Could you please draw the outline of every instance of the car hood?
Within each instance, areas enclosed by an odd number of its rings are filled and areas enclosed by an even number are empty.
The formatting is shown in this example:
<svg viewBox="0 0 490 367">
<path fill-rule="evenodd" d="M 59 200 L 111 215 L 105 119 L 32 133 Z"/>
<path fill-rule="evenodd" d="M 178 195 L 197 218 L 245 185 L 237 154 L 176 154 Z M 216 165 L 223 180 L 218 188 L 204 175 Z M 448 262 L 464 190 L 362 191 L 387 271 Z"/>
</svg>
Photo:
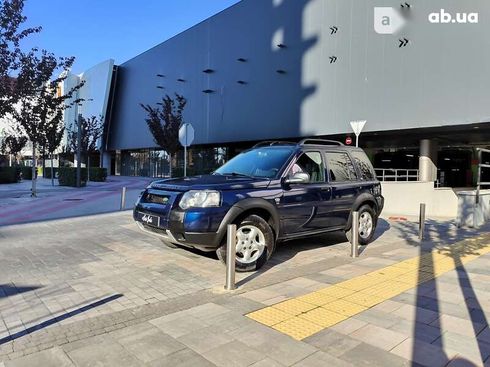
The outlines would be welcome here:
<svg viewBox="0 0 490 367">
<path fill-rule="evenodd" d="M 251 189 L 268 187 L 270 179 L 260 178 L 254 178 L 226 175 L 228 176 L 218 175 L 201 175 L 182 178 L 178 178 L 166 179 L 152 182 L 150 188 L 177 191 L 200 190 L 206 189 L 223 190 Z"/>
</svg>

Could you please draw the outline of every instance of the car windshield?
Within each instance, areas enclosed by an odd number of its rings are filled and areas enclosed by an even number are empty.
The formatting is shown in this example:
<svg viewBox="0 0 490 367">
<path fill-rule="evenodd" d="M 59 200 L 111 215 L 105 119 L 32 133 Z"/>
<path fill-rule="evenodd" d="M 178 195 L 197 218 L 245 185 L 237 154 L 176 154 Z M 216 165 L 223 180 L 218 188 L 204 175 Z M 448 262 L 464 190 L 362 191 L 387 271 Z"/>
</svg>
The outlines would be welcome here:
<svg viewBox="0 0 490 367">
<path fill-rule="evenodd" d="M 259 148 L 243 152 L 226 163 L 214 172 L 214 174 L 226 175 L 245 176 L 267 178 L 274 178 L 279 172 L 293 152 L 293 148 L 287 147 L 279 147 L 269 148 Z"/>
</svg>

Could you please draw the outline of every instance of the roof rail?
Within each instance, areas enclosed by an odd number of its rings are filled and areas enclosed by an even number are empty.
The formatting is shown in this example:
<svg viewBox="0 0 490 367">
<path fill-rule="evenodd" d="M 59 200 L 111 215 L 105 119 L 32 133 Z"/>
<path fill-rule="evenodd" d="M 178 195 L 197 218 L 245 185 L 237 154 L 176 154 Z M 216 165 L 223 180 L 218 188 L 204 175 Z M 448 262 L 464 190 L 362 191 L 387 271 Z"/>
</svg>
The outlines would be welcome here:
<svg viewBox="0 0 490 367">
<path fill-rule="evenodd" d="M 253 146 L 253 148 L 263 147 L 267 146 L 282 145 L 296 145 L 297 143 L 285 141 L 262 141 L 264 142 L 260 142 Z"/>
<path fill-rule="evenodd" d="M 300 145 L 305 145 L 309 144 L 316 145 L 327 145 L 344 146 L 344 144 L 338 141 L 321 139 L 314 139 L 306 138 L 308 139 L 304 139 L 299 142 Z"/>
</svg>

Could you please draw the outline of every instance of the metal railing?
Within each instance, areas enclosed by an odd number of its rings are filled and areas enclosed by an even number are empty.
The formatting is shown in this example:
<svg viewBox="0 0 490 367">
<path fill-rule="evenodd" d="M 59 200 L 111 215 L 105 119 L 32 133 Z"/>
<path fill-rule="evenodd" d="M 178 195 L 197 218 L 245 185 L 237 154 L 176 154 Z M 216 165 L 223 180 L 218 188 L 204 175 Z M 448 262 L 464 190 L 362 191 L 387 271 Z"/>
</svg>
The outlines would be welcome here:
<svg viewBox="0 0 490 367">
<path fill-rule="evenodd" d="M 487 149 L 477 148 L 478 156 L 478 174 L 477 178 L 476 197 L 476 204 L 480 203 L 479 202 L 479 198 L 481 187 L 482 186 L 490 186 L 490 182 L 487 182 L 481 181 L 482 177 L 482 169 L 490 169 L 490 164 L 486 164 L 482 163 L 483 159 L 482 155 L 485 153 L 490 154 L 490 150 Z"/>
<path fill-rule="evenodd" d="M 419 169 L 406 169 L 384 168 L 375 168 L 376 175 L 379 181 L 419 181 Z"/>
</svg>

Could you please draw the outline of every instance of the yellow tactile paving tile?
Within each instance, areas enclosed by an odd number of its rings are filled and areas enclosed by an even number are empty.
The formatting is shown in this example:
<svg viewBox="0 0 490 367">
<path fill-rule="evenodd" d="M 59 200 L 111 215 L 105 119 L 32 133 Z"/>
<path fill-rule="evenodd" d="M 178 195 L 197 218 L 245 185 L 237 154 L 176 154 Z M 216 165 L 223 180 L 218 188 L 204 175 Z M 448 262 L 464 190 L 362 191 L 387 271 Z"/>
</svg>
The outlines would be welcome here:
<svg viewBox="0 0 490 367">
<path fill-rule="evenodd" d="M 344 315 L 331 311 L 324 307 L 319 307 L 310 311 L 299 316 L 300 318 L 305 319 L 318 325 L 322 326 L 323 328 L 327 328 L 347 319 L 349 317 Z"/>
<path fill-rule="evenodd" d="M 292 299 L 276 304 L 271 307 L 278 309 L 291 315 L 296 316 L 302 313 L 304 313 L 313 309 L 318 306 L 313 304 L 304 302 L 299 298 L 295 299 Z"/>
<path fill-rule="evenodd" d="M 352 280 L 346 281 L 339 284 L 344 288 L 355 291 L 359 291 L 363 289 L 367 288 L 372 284 L 368 284 L 361 279 L 357 278 L 353 278 Z"/>
<path fill-rule="evenodd" d="M 334 285 L 320 290 L 318 292 L 337 298 L 342 298 L 351 294 L 356 293 L 356 291 L 349 289 L 341 287 L 341 286 Z"/>
<path fill-rule="evenodd" d="M 352 316 L 361 312 L 367 309 L 368 307 L 361 306 L 357 304 L 350 302 L 347 301 L 343 299 L 339 299 L 327 305 L 324 307 L 333 312 L 347 316 Z"/>
<path fill-rule="evenodd" d="M 293 318 L 285 321 L 273 326 L 273 328 L 283 333 L 288 335 L 297 340 L 301 340 L 307 337 L 315 334 L 320 331 L 324 329 L 324 327 L 311 322 L 302 318 L 298 317 Z"/>
<path fill-rule="evenodd" d="M 483 245 L 472 239 L 468 239 L 452 246 L 441 247 L 429 253 L 403 261 L 304 295 L 265 308 L 246 315 L 254 320 L 286 334 L 298 340 L 303 339 L 378 304 L 437 277 L 490 252 L 490 243 L 487 236 Z"/>
<path fill-rule="evenodd" d="M 322 306 L 336 300 L 337 298 L 330 295 L 325 294 L 319 291 L 311 293 L 298 297 L 297 299 L 304 302 L 317 306 Z"/>
<path fill-rule="evenodd" d="M 261 309 L 248 314 L 247 316 L 252 319 L 267 326 L 272 326 L 279 323 L 294 317 L 294 316 L 283 311 L 276 309 L 272 307 L 267 307 L 262 309 Z"/>
<path fill-rule="evenodd" d="M 346 301 L 357 304 L 361 306 L 369 308 L 374 306 L 384 301 L 386 299 L 382 297 L 365 294 L 358 292 L 360 293 L 353 294 L 344 298 L 342 298 Z"/>
</svg>

